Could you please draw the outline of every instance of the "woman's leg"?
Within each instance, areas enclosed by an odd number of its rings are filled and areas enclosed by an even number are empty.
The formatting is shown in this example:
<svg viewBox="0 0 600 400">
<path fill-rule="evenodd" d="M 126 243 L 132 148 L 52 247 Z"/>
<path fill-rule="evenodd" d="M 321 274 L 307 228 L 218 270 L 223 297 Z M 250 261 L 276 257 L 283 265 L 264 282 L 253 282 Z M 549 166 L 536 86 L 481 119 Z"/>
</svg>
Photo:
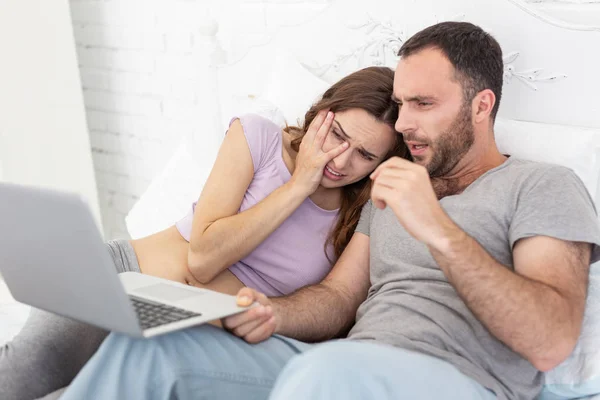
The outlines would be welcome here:
<svg viewBox="0 0 600 400">
<path fill-rule="evenodd" d="M 60 316 L 37 309 L 32 309 L 29 318 L 21 331 L 12 341 L 0 348 L 0 398 L 7 400 L 28 400 L 43 396 L 50 392 L 69 384 L 74 377 L 97 349 L 107 334 L 104 330 Z"/>
<path fill-rule="evenodd" d="M 0 348 L 0 400 L 24 400 L 35 399 L 68 385 L 83 366 L 94 354 L 108 333 L 102 329 L 37 309 L 32 309 L 29 318 L 20 333 L 10 342 Z M 135 254 L 127 241 L 113 241 L 106 244 L 118 272 L 139 271 Z"/>
</svg>

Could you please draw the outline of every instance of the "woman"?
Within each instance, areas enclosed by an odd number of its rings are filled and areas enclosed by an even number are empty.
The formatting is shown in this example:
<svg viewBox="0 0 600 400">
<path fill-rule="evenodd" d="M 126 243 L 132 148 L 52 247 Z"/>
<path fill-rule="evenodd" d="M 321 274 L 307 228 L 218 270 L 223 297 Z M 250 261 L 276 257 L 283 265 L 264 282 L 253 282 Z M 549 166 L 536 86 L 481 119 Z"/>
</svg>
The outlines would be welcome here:
<svg viewBox="0 0 600 400">
<path fill-rule="evenodd" d="M 233 119 L 202 193 L 190 214 L 173 227 L 140 240 L 108 242 L 118 272 L 136 271 L 232 294 L 247 285 L 271 296 L 288 294 L 303 286 L 320 282 L 349 241 L 358 221 L 361 209 L 370 196 L 370 173 L 383 161 L 392 156 L 408 157 L 408 151 L 394 127 L 398 112 L 397 105 L 392 100 L 393 71 L 383 67 L 370 67 L 354 73 L 334 84 L 306 114 L 303 126 L 281 129 L 266 119 L 251 114 Z M 4 399 L 39 397 L 67 385 L 96 350 L 107 333 L 100 329 L 35 310 L 32 314 L 22 332 L 0 352 L 0 397 Z"/>
<path fill-rule="evenodd" d="M 162 277 L 233 294 L 246 285 L 257 286 L 266 294 L 272 296 L 288 294 L 303 285 L 319 282 L 330 269 L 332 260 L 340 254 L 352 235 L 362 207 L 369 198 L 370 180 L 365 179 L 380 162 L 392 155 L 407 156 L 404 145 L 393 128 L 398 109 L 390 103 L 393 75 L 390 69 L 374 67 L 363 70 L 349 76 L 332 86 L 306 114 L 304 127 L 281 129 L 266 119 L 250 115 L 233 120 L 195 210 L 175 226 L 149 237 L 131 242 L 143 273 Z M 335 113 L 335 121 L 325 119 L 327 109 Z M 298 255 L 302 254 L 303 266 L 298 265 Z M 306 259 L 305 249 L 310 251 L 310 259 Z M 327 253 L 315 249 L 328 247 Z"/>
</svg>

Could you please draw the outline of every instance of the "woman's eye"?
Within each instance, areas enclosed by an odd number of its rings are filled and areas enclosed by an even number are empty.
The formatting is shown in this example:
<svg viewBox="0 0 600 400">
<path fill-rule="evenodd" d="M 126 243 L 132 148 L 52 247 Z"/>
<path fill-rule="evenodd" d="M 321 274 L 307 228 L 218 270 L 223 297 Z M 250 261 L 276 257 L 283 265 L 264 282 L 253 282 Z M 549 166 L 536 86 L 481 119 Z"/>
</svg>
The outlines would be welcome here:
<svg viewBox="0 0 600 400">
<path fill-rule="evenodd" d="M 337 132 L 335 130 L 331 131 L 333 132 L 333 134 L 335 137 L 336 138 L 340 140 L 342 140 L 343 139 L 341 135 Z"/>
<path fill-rule="evenodd" d="M 360 151 L 361 158 L 362 156 L 365 160 L 370 161 L 371 161 L 374 159 L 369 155 L 365 153 L 361 152 Z"/>
</svg>

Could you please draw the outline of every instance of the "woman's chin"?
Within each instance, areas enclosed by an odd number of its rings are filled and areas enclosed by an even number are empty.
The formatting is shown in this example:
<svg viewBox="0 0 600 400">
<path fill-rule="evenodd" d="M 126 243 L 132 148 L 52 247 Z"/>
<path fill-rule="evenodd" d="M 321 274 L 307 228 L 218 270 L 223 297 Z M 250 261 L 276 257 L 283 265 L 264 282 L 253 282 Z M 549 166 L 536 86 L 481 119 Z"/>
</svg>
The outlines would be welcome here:
<svg viewBox="0 0 600 400">
<path fill-rule="evenodd" d="M 349 184 L 349 179 L 345 177 L 339 180 L 333 180 L 326 177 L 323 177 L 320 186 L 327 189 L 331 189 L 340 188 L 345 186 Z"/>
</svg>

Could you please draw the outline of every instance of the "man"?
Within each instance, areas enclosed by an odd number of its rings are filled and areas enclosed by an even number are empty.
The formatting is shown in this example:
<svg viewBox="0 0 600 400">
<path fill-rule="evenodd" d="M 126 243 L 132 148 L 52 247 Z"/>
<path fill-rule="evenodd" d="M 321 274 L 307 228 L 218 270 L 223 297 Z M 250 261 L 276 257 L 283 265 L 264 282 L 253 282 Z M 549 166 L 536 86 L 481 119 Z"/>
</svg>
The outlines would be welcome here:
<svg viewBox="0 0 600 400">
<path fill-rule="evenodd" d="M 263 305 L 223 321 L 232 334 L 207 325 L 151 340 L 136 340 L 113 334 L 70 386 L 63 399 L 98 398 L 119 398 L 302 399 L 492 399 L 533 399 L 543 385 L 543 372 L 553 368 L 571 353 L 581 330 L 590 261 L 599 258 L 600 233 L 593 204 L 581 181 L 569 169 L 510 158 L 499 153 L 494 140 L 493 125 L 501 98 L 503 67 L 500 45 L 488 34 L 470 23 L 445 22 L 420 31 L 402 46 L 394 84 L 394 97 L 401 108 L 396 126 L 413 154 L 414 164 L 398 158 L 387 161 L 373 173 L 372 201 L 364 209 L 354 237 L 323 283 L 302 289 L 287 297 L 270 299 L 247 288 L 240 292 L 240 302 L 246 305 L 256 300 Z M 344 336 L 351 327 L 348 338 L 315 346 L 306 343 Z"/>
</svg>

